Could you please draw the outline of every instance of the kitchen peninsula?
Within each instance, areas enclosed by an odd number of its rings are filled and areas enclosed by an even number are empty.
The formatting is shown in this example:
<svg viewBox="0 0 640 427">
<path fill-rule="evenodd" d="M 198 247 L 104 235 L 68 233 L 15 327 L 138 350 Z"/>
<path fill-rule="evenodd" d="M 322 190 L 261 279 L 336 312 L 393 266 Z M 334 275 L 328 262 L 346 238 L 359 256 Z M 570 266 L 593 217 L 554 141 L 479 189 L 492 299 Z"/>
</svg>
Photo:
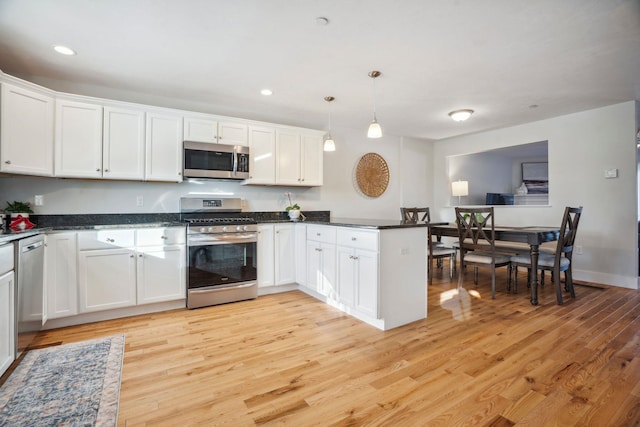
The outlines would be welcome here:
<svg viewBox="0 0 640 427">
<path fill-rule="evenodd" d="M 400 221 L 361 219 L 348 219 L 336 218 L 327 222 L 313 221 L 296 224 L 296 253 L 306 253 L 305 259 L 297 261 L 297 267 L 307 274 L 295 275 L 301 290 L 381 330 L 387 330 L 427 317 L 427 252 L 427 227 L 423 224 L 405 224 Z M 305 244 L 304 251 L 297 251 L 303 240 Z"/>
</svg>

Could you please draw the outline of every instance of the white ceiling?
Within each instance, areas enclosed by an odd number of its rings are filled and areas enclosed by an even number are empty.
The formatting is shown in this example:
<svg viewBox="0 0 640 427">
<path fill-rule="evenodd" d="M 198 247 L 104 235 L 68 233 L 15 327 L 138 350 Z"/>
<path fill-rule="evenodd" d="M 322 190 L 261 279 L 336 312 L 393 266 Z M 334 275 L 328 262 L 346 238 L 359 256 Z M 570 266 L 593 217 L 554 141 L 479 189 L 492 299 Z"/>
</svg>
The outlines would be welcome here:
<svg viewBox="0 0 640 427">
<path fill-rule="evenodd" d="M 373 68 L 382 72 L 375 84 L 378 120 L 387 134 L 434 139 L 514 125 L 640 98 L 640 0 L 157 0 L 0 0 L 0 70 L 56 89 L 135 102 L 147 102 L 252 119 L 327 129 L 328 105 L 322 98 L 332 94 L 331 115 L 333 127 L 366 128 L 373 115 L 373 82 L 367 75 Z M 466 122 L 455 123 L 446 116 L 450 110 L 471 108 L 477 112 Z M 52 51 L 53 44 L 67 44 L 79 53 L 66 58 Z M 271 97 L 263 97 L 258 92 L 266 86 L 275 92 Z M 328 17 L 330 24 L 322 27 L 315 22 L 317 17 Z"/>
</svg>

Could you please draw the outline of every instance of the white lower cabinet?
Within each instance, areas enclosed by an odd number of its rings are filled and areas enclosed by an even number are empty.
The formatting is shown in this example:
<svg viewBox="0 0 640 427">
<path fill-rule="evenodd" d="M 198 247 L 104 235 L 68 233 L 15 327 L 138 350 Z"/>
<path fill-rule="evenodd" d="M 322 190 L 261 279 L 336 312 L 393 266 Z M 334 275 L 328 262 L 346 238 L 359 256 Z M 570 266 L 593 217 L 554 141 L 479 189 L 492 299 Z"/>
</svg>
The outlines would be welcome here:
<svg viewBox="0 0 640 427">
<path fill-rule="evenodd" d="M 295 283 L 295 261 L 294 238 L 294 229 L 293 224 L 260 224 L 258 227 L 258 287 L 263 288 L 292 284 Z"/>
<path fill-rule="evenodd" d="M 275 268 L 274 261 L 274 226 L 271 224 L 259 224 L 258 229 L 257 258 L 257 279 L 259 288 L 271 287 L 274 286 L 274 272 Z"/>
<path fill-rule="evenodd" d="M 335 299 L 337 295 L 336 290 L 336 228 L 331 226 L 307 225 L 307 231 L 306 264 L 307 272 L 307 278 L 305 286 L 310 290 L 331 299 Z"/>
<path fill-rule="evenodd" d="M 274 251 L 275 257 L 274 261 L 275 269 L 274 268 L 275 276 L 274 281 L 276 286 L 290 284 L 295 282 L 295 267 L 294 232 L 294 224 L 276 224 L 274 227 Z"/>
<path fill-rule="evenodd" d="M 78 259 L 79 273 L 79 306 L 80 312 L 88 312 L 132 306 L 136 304 L 136 258 L 134 248 L 120 248 L 116 249 L 104 249 L 79 251 Z"/>
<path fill-rule="evenodd" d="M 15 356 L 15 314 L 14 310 L 15 292 L 15 279 L 14 272 L 10 271 L 0 277 L 0 376 L 7 370 L 14 360 Z"/>
<path fill-rule="evenodd" d="M 341 303 L 371 317 L 378 318 L 378 253 L 374 251 L 370 251 L 341 246 L 337 248 L 338 256 L 338 277 L 337 281 L 338 285 L 338 298 Z"/>
<path fill-rule="evenodd" d="M 185 268 L 186 252 L 185 245 L 166 246 L 142 248 L 137 248 L 137 305 L 185 298 L 186 293 L 186 272 Z"/>
<path fill-rule="evenodd" d="M 45 268 L 48 315 L 50 319 L 72 316 L 78 314 L 182 299 L 186 299 L 186 237 L 184 227 L 156 227 L 139 229 L 110 229 L 72 233 L 59 233 L 48 235 L 45 256 Z"/>
<path fill-rule="evenodd" d="M 72 316 L 78 314 L 77 247 L 77 232 L 72 232 L 50 234 L 45 236 L 46 245 L 45 250 L 45 287 L 47 296 L 45 306 L 48 319 Z"/>
</svg>

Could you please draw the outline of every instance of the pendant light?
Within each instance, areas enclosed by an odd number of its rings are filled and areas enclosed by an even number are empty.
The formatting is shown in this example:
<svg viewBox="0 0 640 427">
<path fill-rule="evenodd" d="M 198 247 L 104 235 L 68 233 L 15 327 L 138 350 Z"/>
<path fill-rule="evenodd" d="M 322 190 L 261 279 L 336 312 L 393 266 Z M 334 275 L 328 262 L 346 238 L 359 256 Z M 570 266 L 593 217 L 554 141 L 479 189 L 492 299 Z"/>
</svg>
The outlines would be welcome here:
<svg viewBox="0 0 640 427">
<path fill-rule="evenodd" d="M 369 77 L 373 79 L 373 119 L 369 126 L 367 134 L 368 138 L 376 139 L 382 137 L 382 130 L 380 125 L 377 121 L 376 114 L 375 89 L 375 79 L 381 75 L 381 71 L 375 71 L 375 70 L 368 73 Z"/>
<path fill-rule="evenodd" d="M 328 96 L 324 98 L 324 100 L 329 103 L 329 111 L 328 115 L 329 121 L 328 119 L 329 126 L 328 133 L 325 138 L 324 145 L 324 151 L 330 152 L 331 151 L 335 151 L 335 143 L 333 138 L 331 134 L 331 114 L 330 103 L 336 99 L 332 96 Z"/>
</svg>

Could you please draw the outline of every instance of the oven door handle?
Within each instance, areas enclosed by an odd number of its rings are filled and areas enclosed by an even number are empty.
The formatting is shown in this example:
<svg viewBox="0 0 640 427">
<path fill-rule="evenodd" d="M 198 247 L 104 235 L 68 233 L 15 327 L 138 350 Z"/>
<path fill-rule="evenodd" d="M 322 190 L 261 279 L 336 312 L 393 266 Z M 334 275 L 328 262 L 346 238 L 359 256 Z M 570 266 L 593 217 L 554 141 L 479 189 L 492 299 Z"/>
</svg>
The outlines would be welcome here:
<svg viewBox="0 0 640 427">
<path fill-rule="evenodd" d="M 249 234 L 241 234 L 237 236 L 232 236 L 226 235 L 223 239 L 217 240 L 212 240 L 209 238 L 196 238 L 190 237 L 188 241 L 188 246 L 199 246 L 220 245 L 238 243 L 257 243 L 257 236 L 254 232 Z"/>
<path fill-rule="evenodd" d="M 235 289 L 251 287 L 256 285 L 256 281 L 245 284 L 240 284 L 218 285 L 215 287 L 209 287 L 205 289 L 189 289 L 189 293 L 194 294 L 198 294 L 215 292 L 219 292 L 233 288 Z"/>
</svg>

